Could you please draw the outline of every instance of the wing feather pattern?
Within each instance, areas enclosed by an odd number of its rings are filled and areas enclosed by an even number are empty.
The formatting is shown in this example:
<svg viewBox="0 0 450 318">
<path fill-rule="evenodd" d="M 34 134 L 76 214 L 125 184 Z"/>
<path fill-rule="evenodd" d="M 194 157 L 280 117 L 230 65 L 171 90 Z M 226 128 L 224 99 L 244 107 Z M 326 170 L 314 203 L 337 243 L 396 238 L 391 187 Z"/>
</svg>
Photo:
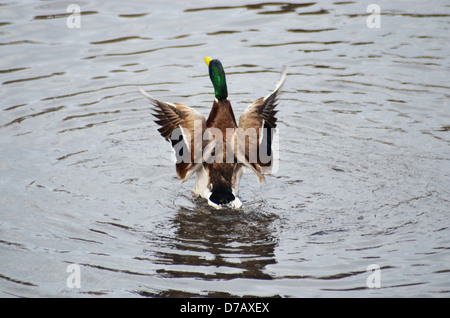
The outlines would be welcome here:
<svg viewBox="0 0 450 318">
<path fill-rule="evenodd" d="M 176 169 L 178 178 L 185 181 L 202 166 L 202 154 L 204 146 L 203 138 L 203 134 L 206 128 L 206 119 L 199 113 L 190 107 L 180 103 L 168 103 L 157 100 L 147 93 L 141 88 L 138 89 L 153 106 L 155 121 L 160 127 L 158 130 L 163 137 L 172 144 L 176 159 Z"/>
<path fill-rule="evenodd" d="M 272 145 L 273 135 L 275 131 L 277 118 L 276 117 L 277 112 L 276 108 L 280 90 L 286 78 L 286 67 L 283 67 L 280 79 L 277 84 L 275 89 L 270 94 L 263 98 L 259 98 L 252 103 L 241 115 L 239 121 L 239 129 L 237 130 L 235 144 L 237 143 L 238 149 L 237 159 L 250 169 L 257 175 L 259 182 L 265 183 L 265 179 L 263 174 L 270 174 L 273 161 L 273 156 Z"/>
</svg>

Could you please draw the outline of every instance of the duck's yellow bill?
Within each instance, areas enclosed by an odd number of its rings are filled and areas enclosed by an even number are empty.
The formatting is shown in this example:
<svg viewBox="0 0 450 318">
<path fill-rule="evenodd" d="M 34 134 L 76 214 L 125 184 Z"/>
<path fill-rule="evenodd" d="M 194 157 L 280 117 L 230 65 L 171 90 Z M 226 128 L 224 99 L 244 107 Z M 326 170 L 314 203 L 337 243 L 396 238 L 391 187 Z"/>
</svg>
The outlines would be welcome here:
<svg viewBox="0 0 450 318">
<path fill-rule="evenodd" d="M 210 62 L 211 62 L 212 58 L 208 56 L 207 55 L 204 59 L 205 63 L 209 66 Z"/>
</svg>

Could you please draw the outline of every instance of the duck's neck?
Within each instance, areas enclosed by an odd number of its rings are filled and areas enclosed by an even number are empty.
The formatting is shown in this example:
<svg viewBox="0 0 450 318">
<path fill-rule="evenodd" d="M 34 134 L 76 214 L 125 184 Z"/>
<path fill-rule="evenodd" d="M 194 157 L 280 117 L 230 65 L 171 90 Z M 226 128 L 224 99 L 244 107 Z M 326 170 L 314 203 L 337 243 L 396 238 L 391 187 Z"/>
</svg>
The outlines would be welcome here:
<svg viewBox="0 0 450 318">
<path fill-rule="evenodd" d="M 234 114 L 230 103 L 227 98 L 228 96 L 225 72 L 221 63 L 219 60 L 215 59 L 212 60 L 208 59 L 207 63 L 209 67 L 209 75 L 214 87 L 215 93 L 215 100 L 208 119 L 207 122 L 207 127 L 213 127 L 221 129 L 225 136 L 226 128 L 236 128 L 237 126 Z"/>
<path fill-rule="evenodd" d="M 207 127 L 215 127 L 220 129 L 225 135 L 226 131 L 226 128 L 237 128 L 237 125 L 233 110 L 230 101 L 227 99 L 220 99 L 222 100 L 215 99 L 209 116 L 207 122 Z"/>
</svg>

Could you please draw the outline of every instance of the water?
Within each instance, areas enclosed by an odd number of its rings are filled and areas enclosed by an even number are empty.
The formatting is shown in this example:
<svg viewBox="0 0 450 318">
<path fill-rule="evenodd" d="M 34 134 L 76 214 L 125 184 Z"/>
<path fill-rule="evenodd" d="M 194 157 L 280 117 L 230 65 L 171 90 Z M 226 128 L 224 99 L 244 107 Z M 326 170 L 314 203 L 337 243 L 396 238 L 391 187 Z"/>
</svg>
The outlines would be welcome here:
<svg viewBox="0 0 450 318">
<path fill-rule="evenodd" d="M 377 1 L 381 10 L 380 28 L 369 28 L 366 23 L 368 1 L 288 3 L 219 1 L 206 4 L 199 1 L 85 1 L 77 1 L 82 11 L 80 28 L 68 28 L 66 7 L 74 1 L 5 1 L 0 7 L 0 293 L 2 297 L 31 296 L 57 297 L 224 296 L 338 297 L 448 297 L 450 290 L 449 213 L 450 205 L 450 120 L 449 49 L 450 7 L 447 1 Z M 288 65 L 288 76 L 279 105 L 280 161 L 278 173 L 268 178 L 268 185 L 257 185 L 255 175 L 246 172 L 241 183 L 241 211 L 213 211 L 201 200 L 192 198 L 193 179 L 180 185 L 170 158 L 170 145 L 159 136 L 149 106 L 136 89 L 139 85 L 160 100 L 190 104 L 206 116 L 212 104 L 213 92 L 203 57 L 207 55 L 220 59 L 226 69 L 231 102 L 237 117 L 249 103 L 273 90 L 283 64 Z M 68 288 L 69 264 L 79 264 L 81 288 Z M 370 264 L 380 266 L 380 288 L 367 288 Z"/>
</svg>

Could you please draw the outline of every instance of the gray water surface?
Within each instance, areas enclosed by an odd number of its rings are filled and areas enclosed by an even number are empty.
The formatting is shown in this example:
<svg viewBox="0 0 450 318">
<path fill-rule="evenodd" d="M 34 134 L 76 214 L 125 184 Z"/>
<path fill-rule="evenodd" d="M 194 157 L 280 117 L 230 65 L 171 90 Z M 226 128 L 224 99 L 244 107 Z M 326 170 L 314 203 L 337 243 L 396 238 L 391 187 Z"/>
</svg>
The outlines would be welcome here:
<svg viewBox="0 0 450 318">
<path fill-rule="evenodd" d="M 367 27 L 367 7 L 374 1 L 260 2 L 214 1 L 6 1 L 0 5 L 0 289 L 1 297 L 43 297 L 236 296 L 330 297 L 448 297 L 450 290 L 450 83 L 450 6 L 447 1 L 376 1 L 381 11 L 379 28 Z M 227 73 L 229 96 L 237 118 L 252 101 L 272 91 L 283 65 L 288 65 L 288 75 L 279 104 L 280 159 L 278 172 L 267 178 L 268 185 L 259 185 L 251 171 L 244 175 L 240 189 L 241 210 L 213 210 L 201 199 L 192 198 L 193 179 L 182 185 L 176 177 L 169 144 L 158 134 L 149 105 L 137 90 L 138 85 L 160 100 L 186 103 L 207 117 L 214 97 L 203 56 L 221 59 Z M 80 28 L 68 28 L 66 7 L 75 2 L 81 9 Z M 368 288 L 368 265 L 379 265 L 379 288 Z M 80 288 L 68 285 L 73 273 L 66 271 L 71 264 L 79 265 Z"/>
</svg>

